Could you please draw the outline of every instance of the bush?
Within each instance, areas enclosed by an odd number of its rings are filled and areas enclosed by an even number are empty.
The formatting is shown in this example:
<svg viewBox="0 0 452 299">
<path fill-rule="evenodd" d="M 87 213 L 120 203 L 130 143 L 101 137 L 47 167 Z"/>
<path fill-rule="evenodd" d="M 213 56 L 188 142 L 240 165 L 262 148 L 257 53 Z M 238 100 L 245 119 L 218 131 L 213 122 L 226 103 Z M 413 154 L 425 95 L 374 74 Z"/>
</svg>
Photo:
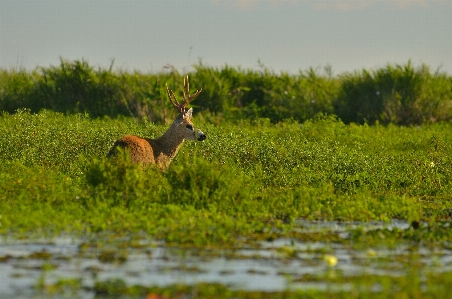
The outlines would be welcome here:
<svg viewBox="0 0 452 299">
<path fill-rule="evenodd" d="M 399 65 L 393 66 L 389 65 L 385 68 L 370 72 L 365 70 L 344 76 L 341 90 L 335 104 L 335 113 L 346 123 L 352 122 L 373 124 L 378 121 L 383 124 L 395 123 L 401 125 L 420 124 L 426 122 L 432 122 L 448 120 L 452 117 L 452 80 L 444 74 L 436 73 L 432 74 L 427 66 L 423 65 L 417 69 L 409 62 L 406 66 Z"/>
<path fill-rule="evenodd" d="M 273 124 L 290 118 L 302 123 L 320 113 L 338 115 L 342 122 L 395 124 L 402 125 L 418 124 L 448 120 L 452 117 L 452 78 L 441 72 L 432 73 L 426 65 L 416 68 L 409 62 L 405 65 L 390 66 L 372 71 L 364 70 L 333 77 L 330 66 L 326 68 L 323 74 L 312 68 L 295 75 L 285 73 L 277 74 L 262 66 L 260 71 L 230 67 L 214 68 L 201 64 L 195 65 L 195 73 L 189 74 L 192 88 L 203 88 L 203 92 L 192 105 L 204 116 L 217 123 L 223 119 L 237 122 L 246 119 L 268 118 Z M 31 72 L 0 70 L 0 110 L 13 114 L 17 109 L 28 108 L 34 113 L 44 108 L 68 114 L 87 113 L 92 117 L 109 116 L 126 116 L 161 123 L 171 122 L 177 113 L 167 98 L 165 87 L 166 83 L 180 97 L 183 76 L 170 66 L 168 71 L 153 74 L 115 72 L 110 69 L 93 68 L 85 61 L 69 61 L 61 60 L 60 65 L 37 69 Z"/>
<path fill-rule="evenodd" d="M 140 209 L 148 203 L 165 201 L 168 196 L 171 188 L 166 179 L 162 174 L 160 170 L 154 167 L 150 167 L 143 169 L 141 165 L 135 164 L 130 161 L 129 155 L 124 154 L 115 159 L 109 159 L 105 158 L 99 159 L 95 159 L 87 165 L 85 172 L 87 184 L 91 187 L 84 204 L 88 206 L 97 201 L 108 204 L 110 206 L 116 206 L 134 209 Z"/>
<path fill-rule="evenodd" d="M 243 200 L 252 198 L 256 189 L 254 184 L 250 178 L 243 174 L 243 172 L 229 164 L 225 164 L 220 166 L 216 163 L 210 162 L 202 158 L 194 157 L 190 157 L 187 155 L 182 155 L 178 158 L 179 162 L 171 166 L 166 175 L 172 187 L 171 196 L 167 197 L 166 203 L 172 203 L 192 206 L 198 209 L 212 209 L 224 212 L 239 212 Z"/>
</svg>

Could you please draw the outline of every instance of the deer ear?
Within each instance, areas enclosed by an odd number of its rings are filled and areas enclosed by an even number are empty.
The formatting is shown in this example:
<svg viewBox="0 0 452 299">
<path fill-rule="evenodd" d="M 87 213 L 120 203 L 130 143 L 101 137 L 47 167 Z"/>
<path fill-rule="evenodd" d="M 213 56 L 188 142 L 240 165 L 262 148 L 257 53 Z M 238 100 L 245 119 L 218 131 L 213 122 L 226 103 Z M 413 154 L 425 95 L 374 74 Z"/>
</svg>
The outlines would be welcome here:
<svg viewBox="0 0 452 299">
<path fill-rule="evenodd" d="M 182 124 L 182 122 L 183 122 L 185 118 L 185 114 L 183 113 L 179 113 L 174 122 L 175 123 Z"/>
<path fill-rule="evenodd" d="M 186 110 L 185 117 L 189 119 L 190 119 L 192 118 L 193 108 L 190 108 L 187 112 Z"/>
</svg>

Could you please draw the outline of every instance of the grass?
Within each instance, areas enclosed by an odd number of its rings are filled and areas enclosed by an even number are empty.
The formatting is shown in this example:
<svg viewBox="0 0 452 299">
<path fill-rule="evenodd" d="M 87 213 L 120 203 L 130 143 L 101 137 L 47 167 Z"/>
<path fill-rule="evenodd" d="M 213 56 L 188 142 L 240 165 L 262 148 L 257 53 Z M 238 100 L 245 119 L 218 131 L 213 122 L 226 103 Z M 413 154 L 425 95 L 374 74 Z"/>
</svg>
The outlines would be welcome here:
<svg viewBox="0 0 452 299">
<path fill-rule="evenodd" d="M 390 65 L 374 70 L 364 70 L 334 75 L 331 66 L 321 70 L 311 68 L 294 75 L 283 73 L 277 74 L 262 66 L 260 71 L 229 67 L 215 68 L 199 64 L 194 66 L 195 71 L 190 74 L 191 87 L 204 88 L 194 104 L 197 110 L 207 111 L 229 121 L 239 121 L 243 119 L 269 118 L 274 124 L 290 118 L 302 123 L 320 113 L 338 115 L 344 123 L 415 125 L 432 123 L 450 120 L 452 116 L 452 78 L 448 74 L 430 70 L 427 65 L 415 66 L 409 61 L 404 65 Z M 113 65 L 108 69 L 95 68 L 83 60 L 69 61 L 61 59 L 60 65 L 36 69 L 32 71 L 0 69 L 0 110 L 12 113 L 24 107 L 37 114 L 42 108 L 65 113 L 88 113 L 91 117 L 116 116 L 133 116 L 161 123 L 172 120 L 172 107 L 166 99 L 165 83 L 178 94 L 184 77 L 171 67 L 165 72 L 150 74 L 113 71 Z"/>
<path fill-rule="evenodd" d="M 131 163 L 127 157 L 114 162 L 105 158 L 114 141 L 126 134 L 153 137 L 161 136 L 174 117 L 174 110 L 166 99 L 165 82 L 177 93 L 183 76 L 173 69 L 157 74 L 127 73 L 91 67 L 86 61 L 61 61 L 60 65 L 32 70 L 0 70 L 0 148 L 0 236 L 6 240 L 45 238 L 68 236 L 83 241 L 78 250 L 79 259 L 97 257 L 99 262 L 115 265 L 126 264 L 138 248 L 155 244 L 180 250 L 180 254 L 202 258 L 251 259 L 240 254 L 240 249 L 261 250 L 264 243 L 271 244 L 278 257 L 273 262 L 317 266 L 320 270 L 310 274 L 280 273 L 289 283 L 286 291 L 278 292 L 243 291 L 221 284 L 201 283 L 192 285 L 140 286 L 129 285 L 121 279 L 97 280 L 88 288 L 81 277 L 47 279 L 61 263 L 60 257 L 45 251 L 35 251 L 24 257 L 0 256 L 0 262 L 12 265 L 23 259 L 41 262 L 36 289 L 46 295 L 64 294 L 70 297 L 78 296 L 82 289 L 98 297 L 151 298 L 193 297 L 202 298 L 388 298 L 441 298 L 450 293 L 451 275 L 448 260 L 452 237 L 450 226 L 452 183 L 452 124 L 446 121 L 451 119 L 452 80 L 448 74 L 430 71 L 427 65 L 415 67 L 411 63 L 336 75 L 330 69 L 301 71 L 298 75 L 276 74 L 263 67 L 257 71 L 230 67 L 214 68 L 199 64 L 190 76 L 191 87 L 204 87 L 195 103 L 195 124 L 208 135 L 206 142 L 186 142 L 166 173 L 152 167 L 144 169 Z M 363 267 L 362 275 L 343 274 L 344 262 L 334 248 L 346 251 L 353 265 Z M 395 218 L 404 221 L 406 228 L 372 228 L 375 223 L 391 223 Z M 300 283 L 322 284 L 326 289 L 303 290 L 296 287 Z M 376 275 L 364 271 L 367 266 L 376 269 L 402 275 Z M 181 265 L 174 271 L 184 273 L 202 271 L 197 267 Z M 323 221 L 341 226 L 345 230 L 321 229 Z M 258 270 L 248 269 L 248 275 L 262 275 Z M 310 244 L 320 244 L 322 248 L 310 249 Z M 101 268 L 89 270 L 95 277 Z M 286 245 L 277 247 L 282 240 L 290 240 Z M 425 252 L 431 252 L 431 260 L 424 256 Z"/>
<path fill-rule="evenodd" d="M 186 143 L 168 171 L 164 173 L 152 168 L 143 170 L 126 160 L 116 165 L 104 158 L 114 140 L 127 133 L 145 136 L 157 136 L 165 130 L 165 126 L 136 123 L 129 119 L 90 119 L 83 115 L 64 116 L 47 110 L 38 114 L 21 111 L 12 115 L 4 114 L 1 119 L 0 155 L 3 161 L 1 168 L 1 231 L 53 230 L 100 231 L 107 229 L 145 230 L 157 237 L 166 235 L 169 240 L 175 232 L 191 240 L 190 231 L 204 231 L 214 223 L 219 229 L 200 243 L 214 243 L 220 239 L 227 240 L 231 234 L 247 235 L 251 232 L 270 230 L 275 225 L 290 226 L 290 220 L 298 218 L 337 220 L 387 220 L 397 218 L 409 221 L 448 221 L 450 216 L 452 132 L 450 123 L 414 127 L 345 125 L 335 118 L 322 116 L 302 124 L 288 121 L 274 125 L 264 119 L 237 125 L 225 123 L 219 126 L 201 122 L 197 124 L 208 133 L 208 139 L 203 143 Z M 167 219 L 169 214 L 181 216 Z M 22 213 L 28 217 L 16 217 Z"/>
<path fill-rule="evenodd" d="M 300 124 L 294 121 L 286 121 L 273 124 L 267 118 L 217 124 L 208 120 L 216 117 L 208 113 L 194 114 L 195 124 L 209 136 L 204 143 L 186 142 L 166 173 L 151 167 L 143 169 L 125 158 L 117 163 L 104 158 L 114 141 L 126 133 L 152 137 L 159 136 L 167 126 L 125 118 L 91 118 L 84 114 L 66 115 L 45 110 L 35 115 L 24 109 L 13 114 L 3 114 L 0 119 L 0 232 L 4 237 L 27 238 L 34 235 L 50 237 L 65 234 L 76 236 L 95 236 L 94 247 L 109 242 L 103 235 L 128 236 L 143 234 L 168 246 L 207 249 L 234 249 L 258 246 L 260 241 L 287 238 L 307 242 L 338 243 L 363 250 L 371 248 L 391 248 L 404 241 L 414 248 L 422 246 L 439 250 L 450 248 L 452 237 L 450 228 L 452 183 L 452 123 L 438 123 L 413 127 L 345 124 L 335 117 L 322 115 Z M 421 277 L 418 272 L 425 268 L 418 263 L 408 267 L 412 276 L 397 278 L 367 276 L 353 279 L 354 297 L 382 298 L 394 293 L 410 297 L 434 297 L 449 291 L 450 273 L 434 273 Z M 107 281 L 94 286 L 98 296 L 121 293 L 125 295 L 144 294 L 184 294 L 196 292 L 199 298 L 212 298 L 221 293 L 226 298 L 264 298 L 266 293 L 225 290 L 225 286 L 209 285 L 154 287 L 138 290 L 119 282 Z M 361 221 L 364 226 L 347 230 L 350 235 L 347 239 L 330 232 L 310 232 L 296 226 L 299 219 L 345 221 Z M 370 221 L 387 221 L 400 218 L 414 224 L 408 229 L 384 229 L 367 232 L 362 228 Z M 331 297 L 331 291 L 289 291 L 270 295 L 288 298 L 318 298 Z M 79 288 L 78 281 L 66 280 L 49 287 L 53 290 Z M 333 284 L 347 281 L 338 274 L 335 279 L 315 278 Z M 334 292 L 336 298 L 347 297 L 348 292 Z M 121 258 L 107 252 L 104 258 Z M 372 291 L 375 285 L 381 286 L 381 292 Z"/>
</svg>

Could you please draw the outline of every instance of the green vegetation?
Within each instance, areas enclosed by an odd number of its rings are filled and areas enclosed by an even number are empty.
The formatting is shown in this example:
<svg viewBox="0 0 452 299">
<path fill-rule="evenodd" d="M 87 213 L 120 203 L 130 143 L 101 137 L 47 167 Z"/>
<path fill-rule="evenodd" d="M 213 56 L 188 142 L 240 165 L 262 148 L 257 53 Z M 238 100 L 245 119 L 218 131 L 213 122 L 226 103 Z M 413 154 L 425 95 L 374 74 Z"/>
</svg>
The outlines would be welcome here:
<svg viewBox="0 0 452 299">
<path fill-rule="evenodd" d="M 312 290 L 289 290 L 281 292 L 264 292 L 231 290 L 220 284 L 211 284 L 201 283 L 193 286 L 179 285 L 174 285 L 167 287 L 154 287 L 146 288 L 137 286 L 128 288 L 122 280 L 112 280 L 105 282 L 96 284 L 95 289 L 97 296 L 113 297 L 118 294 L 126 294 L 132 298 L 139 298 L 146 295 L 151 298 L 169 298 L 189 296 L 196 293 L 196 298 L 238 298 L 249 299 L 272 298 L 304 298 L 308 299 L 335 298 L 441 298 L 446 298 L 451 290 L 452 276 L 451 272 L 441 276 L 437 275 L 428 275 L 424 282 L 421 281 L 418 273 L 412 272 L 408 276 L 404 277 L 391 278 L 368 275 L 358 278 L 349 288 L 344 290 L 331 288 L 324 291 Z M 349 282 L 349 278 L 338 275 L 333 276 L 318 278 L 328 281 L 332 284 Z M 438 279 L 443 279 L 444 287 L 434 287 Z M 373 290 L 377 284 L 381 289 L 378 293 Z"/>
<path fill-rule="evenodd" d="M 0 71 L 0 109 L 5 111 L 0 117 L 0 235 L 13 237 L 54 236 L 62 233 L 78 236 L 112 234 L 119 236 L 143 234 L 168 246 L 217 249 L 250 247 L 282 237 L 303 241 L 337 243 L 357 249 L 390 248 L 401 242 L 442 250 L 451 248 L 452 232 L 450 228 L 452 183 L 452 124 L 444 121 L 451 118 L 452 80 L 445 74 L 431 73 L 426 66 L 416 69 L 411 65 L 390 67 L 372 72 L 364 71 L 335 77 L 331 75 L 320 76 L 313 70 L 294 76 L 284 74 L 276 75 L 266 70 L 255 72 L 226 67 L 220 70 L 198 65 L 190 78 L 192 86 L 203 86 L 204 90 L 196 101 L 194 121 L 208 136 L 205 142 L 186 143 L 167 171 L 131 164 L 126 155 L 121 160 L 110 161 L 104 157 L 115 140 L 126 134 L 155 137 L 163 133 L 176 113 L 165 96 L 164 85 L 179 86 L 182 78 L 176 71 L 153 75 L 115 73 L 110 70 L 94 70 L 86 62 L 61 62 L 61 66 L 33 71 Z M 434 297 L 450 292 L 450 272 L 418 276 L 423 264 L 409 266 L 410 275 L 396 280 L 394 288 L 385 277 L 364 276 L 352 282 L 362 288 L 353 298 L 393 294 L 410 297 Z M 118 294 L 177 294 L 198 293 L 200 298 L 212 298 L 219 294 L 232 298 L 259 298 L 266 295 L 228 290 L 219 285 L 174 286 L 138 290 L 117 281 L 96 284 L 94 289 L 99 295 Z M 347 239 L 327 231 L 309 232 L 297 226 L 297 219 L 345 221 L 387 221 L 401 219 L 413 224 L 407 229 L 385 229 L 366 232 L 363 228 L 350 229 Z M 275 298 L 324 298 L 330 293 L 320 291 L 273 294 Z M 102 252 L 103 261 L 124 262 L 127 257 L 111 250 Z M 68 279 L 52 287 L 72 290 L 81 286 L 77 280 Z M 338 274 L 332 281 L 324 277 L 308 278 L 342 284 L 347 279 Z M 337 296 L 350 298 L 349 294 L 333 291 Z M 376 283 L 381 287 L 381 292 L 372 293 Z M 295 252 L 289 247 L 287 255 L 292 257 Z M 100 238 L 96 242 L 109 242 Z"/>
<path fill-rule="evenodd" d="M 235 237 L 273 231 L 275 226 L 290 229 L 291 220 L 298 218 L 337 220 L 388 220 L 393 218 L 421 221 L 443 221 L 449 219 L 452 169 L 451 123 L 441 123 L 419 127 L 373 126 L 345 125 L 334 117 L 319 116 L 300 125 L 292 120 L 273 125 L 267 120 L 243 121 L 239 124 L 224 123 L 220 126 L 202 121 L 202 114 L 197 124 L 208 133 L 208 141 L 201 143 L 186 143 L 167 172 L 152 168 L 144 169 L 125 160 L 120 163 L 103 158 L 115 139 L 127 133 L 155 137 L 165 130 L 165 126 L 150 124 L 138 124 L 128 119 L 92 119 L 80 114 L 68 116 L 48 111 L 33 115 L 27 111 L 20 111 L 13 115 L 3 114 L 0 124 L 2 133 L 0 137 L 1 179 L 0 209 L 2 214 L 0 230 L 6 233 L 14 231 L 40 230 L 44 232 L 74 230 L 80 232 L 110 230 L 146 231 L 157 238 L 163 238 L 168 242 L 202 244 L 235 243 Z"/>
<path fill-rule="evenodd" d="M 310 119 L 319 113 L 336 114 L 345 123 L 367 123 L 396 124 L 403 125 L 429 123 L 452 119 L 452 77 L 439 71 L 433 72 L 425 65 L 416 67 L 409 62 L 405 65 L 388 66 L 373 71 L 363 70 L 334 76 L 330 66 L 323 71 L 311 69 L 292 75 L 286 73 L 276 74 L 263 66 L 259 71 L 234 68 L 227 66 L 220 69 L 199 64 L 194 66 L 195 70 L 190 76 L 192 86 L 203 87 L 203 91 L 195 102 L 197 111 L 207 111 L 223 119 L 235 121 L 245 118 L 269 118 L 273 124 L 290 118 L 300 122 Z M 182 75 L 169 66 L 168 72 L 153 74 L 118 72 L 112 71 L 113 65 L 108 69 L 94 68 L 85 61 L 62 61 L 58 67 L 39 68 L 33 71 L 17 70 L 0 70 L 0 111 L 14 113 L 17 109 L 28 108 L 34 113 L 44 109 L 67 113 L 87 113 L 92 117 L 121 115 L 147 119 L 159 123 L 171 120 L 172 106 L 166 98 L 165 83 L 177 92 L 182 83 Z"/>
</svg>

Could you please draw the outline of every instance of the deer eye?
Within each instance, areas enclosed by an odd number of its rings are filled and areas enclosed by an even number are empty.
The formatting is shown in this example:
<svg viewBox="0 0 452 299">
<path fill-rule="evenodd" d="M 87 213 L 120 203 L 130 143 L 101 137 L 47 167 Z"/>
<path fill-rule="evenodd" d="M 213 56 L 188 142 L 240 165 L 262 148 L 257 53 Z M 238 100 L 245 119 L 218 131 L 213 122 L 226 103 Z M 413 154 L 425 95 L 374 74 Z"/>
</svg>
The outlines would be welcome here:
<svg viewBox="0 0 452 299">
<path fill-rule="evenodd" d="M 186 127 L 187 129 L 192 130 L 193 130 L 193 126 L 191 124 L 187 124 Z"/>
</svg>

